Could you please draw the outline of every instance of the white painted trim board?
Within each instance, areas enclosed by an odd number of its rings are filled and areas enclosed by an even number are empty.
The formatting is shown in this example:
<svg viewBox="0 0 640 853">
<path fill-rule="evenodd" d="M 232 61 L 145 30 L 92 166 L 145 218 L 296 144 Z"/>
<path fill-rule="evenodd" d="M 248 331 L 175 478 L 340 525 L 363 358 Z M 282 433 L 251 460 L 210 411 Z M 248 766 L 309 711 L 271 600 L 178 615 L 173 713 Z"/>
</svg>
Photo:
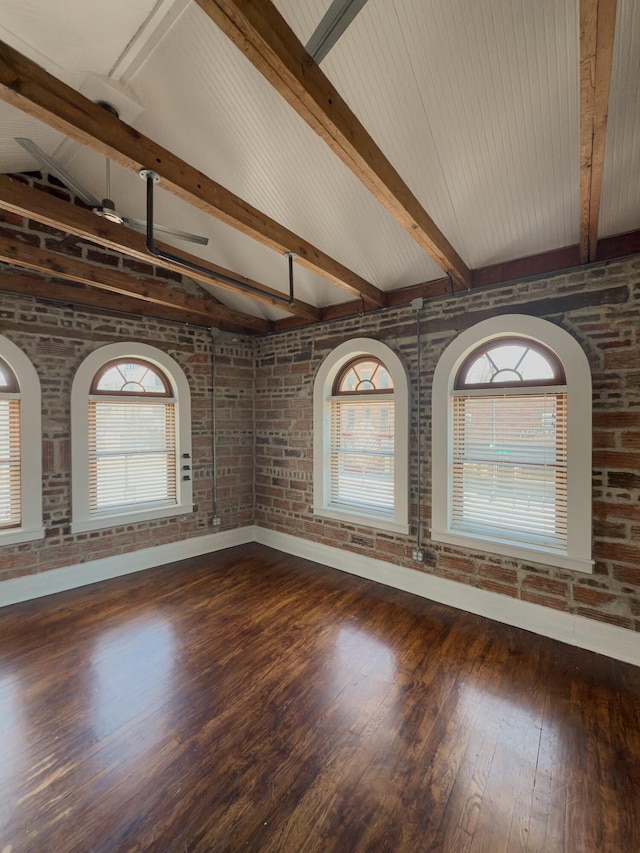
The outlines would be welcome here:
<svg viewBox="0 0 640 853">
<path fill-rule="evenodd" d="M 363 555 L 264 528 L 256 528 L 257 542 L 281 551 L 450 606 L 623 661 L 640 666 L 640 634 L 630 630 L 498 594 Z"/>
<path fill-rule="evenodd" d="M 0 582 L 0 607 L 18 603 L 156 567 L 177 561 L 256 541 L 254 526 L 248 526 L 227 531 L 212 533 L 112 556 Z"/>
<path fill-rule="evenodd" d="M 254 526 L 205 535 L 45 572 L 0 582 L 0 607 L 40 597 L 239 545 L 254 542 L 379 583 L 572 645 L 640 666 L 640 635 L 635 632 L 480 589 L 355 553 L 287 534 Z"/>
</svg>

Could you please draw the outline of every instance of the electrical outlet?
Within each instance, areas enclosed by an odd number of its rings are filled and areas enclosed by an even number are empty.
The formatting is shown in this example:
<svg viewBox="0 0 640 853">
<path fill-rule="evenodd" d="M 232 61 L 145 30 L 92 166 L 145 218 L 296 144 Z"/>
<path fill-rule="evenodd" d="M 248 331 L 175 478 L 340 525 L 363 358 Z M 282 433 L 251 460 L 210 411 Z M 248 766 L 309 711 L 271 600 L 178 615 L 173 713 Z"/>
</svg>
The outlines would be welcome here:
<svg viewBox="0 0 640 853">
<path fill-rule="evenodd" d="M 415 547 L 412 552 L 412 557 L 413 561 L 423 563 L 425 559 L 425 553 L 424 549 L 419 547 Z"/>
<path fill-rule="evenodd" d="M 221 525 L 221 518 L 217 515 L 213 517 L 212 522 L 212 526 L 217 527 Z"/>
</svg>

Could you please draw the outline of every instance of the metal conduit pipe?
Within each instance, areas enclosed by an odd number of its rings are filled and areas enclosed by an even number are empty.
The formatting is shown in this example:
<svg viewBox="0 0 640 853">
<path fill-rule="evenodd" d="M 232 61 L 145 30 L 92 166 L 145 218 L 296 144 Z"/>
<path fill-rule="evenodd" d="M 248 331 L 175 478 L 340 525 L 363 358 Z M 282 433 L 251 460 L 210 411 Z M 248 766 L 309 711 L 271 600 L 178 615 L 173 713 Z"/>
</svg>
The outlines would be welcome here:
<svg viewBox="0 0 640 853">
<path fill-rule="evenodd" d="M 422 517 L 423 507 L 422 484 L 422 392 L 421 365 L 422 352 L 421 341 L 421 321 L 420 314 L 423 304 L 422 298 L 417 298 L 412 301 L 411 305 L 416 314 L 416 334 L 417 368 L 416 374 L 417 386 L 416 394 L 417 398 L 417 527 L 416 546 L 413 551 L 413 559 L 417 562 L 424 562 L 425 554 L 422 545 Z"/>
<path fill-rule="evenodd" d="M 217 408 L 216 404 L 217 400 L 216 387 L 217 378 L 216 373 L 216 352 L 217 340 L 220 334 L 220 330 L 214 327 L 210 328 L 211 342 L 211 373 L 212 395 L 212 411 L 211 433 L 212 455 L 212 525 L 216 527 L 220 526 L 221 520 L 218 514 L 217 489 Z"/>
<path fill-rule="evenodd" d="M 151 170 L 143 169 L 138 173 L 146 182 L 147 191 L 146 196 L 146 247 L 150 254 L 163 260 L 173 263 L 193 272 L 206 276 L 214 285 L 219 280 L 250 293 L 265 295 L 265 291 L 252 285 L 245 281 L 214 272 L 206 267 L 164 251 L 158 248 L 154 243 L 153 228 L 153 217 L 154 209 L 153 188 L 154 184 L 159 182 L 159 175 Z M 293 260 L 297 254 L 293 252 L 288 252 L 284 254 L 288 258 L 289 286 L 288 296 L 280 296 L 276 294 L 268 294 L 274 302 L 290 307 L 295 302 L 293 282 Z"/>
</svg>

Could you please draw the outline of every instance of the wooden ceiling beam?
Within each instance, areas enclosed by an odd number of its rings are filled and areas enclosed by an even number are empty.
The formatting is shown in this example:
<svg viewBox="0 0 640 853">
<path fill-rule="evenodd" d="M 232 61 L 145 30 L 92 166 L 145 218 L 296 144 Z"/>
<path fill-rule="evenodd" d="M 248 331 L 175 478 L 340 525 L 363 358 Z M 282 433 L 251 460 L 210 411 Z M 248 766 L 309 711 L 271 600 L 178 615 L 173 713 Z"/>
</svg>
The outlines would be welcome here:
<svg viewBox="0 0 640 853">
<path fill-rule="evenodd" d="M 213 282 L 204 274 L 185 269 L 178 264 L 163 260 L 149 254 L 147 250 L 144 236 L 130 229 L 96 216 L 89 210 L 61 200 L 41 190 L 33 188 L 6 176 L 0 176 L 0 209 L 34 220 L 40 223 L 160 268 L 186 275 L 202 283 L 248 296 L 245 291 L 226 282 L 219 281 Z M 163 243 L 156 242 L 159 247 L 184 260 L 197 263 L 210 271 L 212 275 L 219 274 L 236 278 L 249 284 L 257 290 L 250 297 L 264 304 L 284 307 L 273 298 L 283 293 Z M 320 309 L 297 298 L 286 310 L 307 320 L 316 321 L 320 319 Z M 283 278 L 286 274 L 286 266 L 283 261 Z"/>
<path fill-rule="evenodd" d="M 183 311 L 174 311 L 168 306 L 156 304 L 87 286 L 78 284 L 66 284 L 46 278 L 17 273 L 12 270 L 0 269 L 0 292 L 9 292 L 68 303 L 78 306 L 94 308 L 109 312 L 114 312 L 153 317 L 166 321 L 184 323 L 196 326 L 209 327 L 210 323 L 200 314 Z"/>
<path fill-rule="evenodd" d="M 148 278 L 135 278 L 128 273 L 95 265 L 69 256 L 36 247 L 9 237 L 0 236 L 0 261 L 21 268 L 121 295 L 142 302 L 147 302 L 169 308 L 177 313 L 186 312 L 193 316 L 199 316 L 202 324 L 237 330 L 265 333 L 270 329 L 269 321 L 231 310 L 210 300 L 183 293 Z"/>
<path fill-rule="evenodd" d="M 469 287 L 471 282 L 470 270 L 388 160 L 370 135 L 299 41 L 284 19 L 269 0 L 195 0 L 201 8 L 275 88 L 432 259 L 461 286 Z"/>
<path fill-rule="evenodd" d="M 595 261 L 597 254 L 598 228 L 604 163 L 607 121 L 612 65 L 616 10 L 616 0 L 580 0 L 580 231 L 580 262 Z"/>
<path fill-rule="evenodd" d="M 294 252 L 298 263 L 372 305 L 384 306 L 384 293 L 363 278 L 255 208 L 181 159 L 74 90 L 7 44 L 0 41 L 0 98 L 8 103 L 78 141 L 92 150 L 137 173 L 142 168 L 151 169 L 160 175 L 159 186 L 196 208 L 216 218 L 279 253 Z"/>
</svg>

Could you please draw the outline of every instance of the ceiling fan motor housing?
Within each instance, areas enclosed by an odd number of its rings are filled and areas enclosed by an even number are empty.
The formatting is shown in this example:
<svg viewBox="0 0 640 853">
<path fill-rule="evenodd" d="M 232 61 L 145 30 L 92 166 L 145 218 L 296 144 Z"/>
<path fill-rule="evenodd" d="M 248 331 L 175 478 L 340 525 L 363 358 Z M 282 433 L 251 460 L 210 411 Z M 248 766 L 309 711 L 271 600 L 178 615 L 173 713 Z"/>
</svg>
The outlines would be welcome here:
<svg viewBox="0 0 640 853">
<path fill-rule="evenodd" d="M 116 211 L 114 202 L 111 199 L 105 198 L 102 202 L 101 206 L 93 209 L 93 212 L 106 219 L 117 224 L 123 224 L 123 218 Z"/>
</svg>

